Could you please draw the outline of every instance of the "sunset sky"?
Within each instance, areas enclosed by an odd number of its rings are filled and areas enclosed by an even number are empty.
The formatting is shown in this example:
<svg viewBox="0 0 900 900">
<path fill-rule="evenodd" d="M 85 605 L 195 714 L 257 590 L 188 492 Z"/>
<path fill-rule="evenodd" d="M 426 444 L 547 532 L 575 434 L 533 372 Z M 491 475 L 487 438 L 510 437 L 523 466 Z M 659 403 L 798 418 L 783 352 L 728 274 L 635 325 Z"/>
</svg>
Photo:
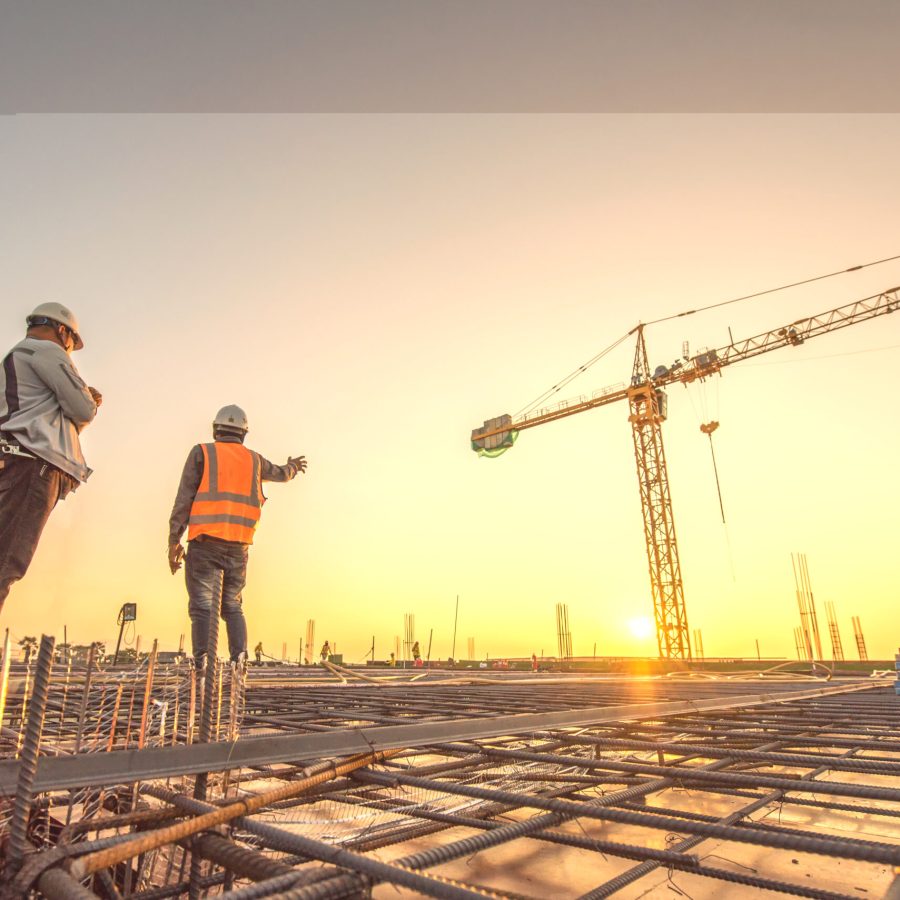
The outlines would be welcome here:
<svg viewBox="0 0 900 900">
<path fill-rule="evenodd" d="M 374 635 L 377 656 L 385 658 L 411 611 L 423 649 L 434 629 L 433 658 L 450 655 L 455 598 L 460 595 L 456 656 L 474 636 L 477 656 L 556 653 L 554 605 L 568 602 L 575 654 L 656 654 L 655 636 L 635 637 L 632 621 L 652 614 L 628 410 L 616 405 L 524 432 L 513 450 L 497 460 L 479 459 L 469 448 L 469 432 L 489 417 L 515 412 L 640 322 L 900 253 L 896 154 L 900 119 L 890 115 L 607 114 L 589 115 L 245 115 L 24 115 L 2 118 L 2 347 L 19 340 L 27 311 L 45 299 L 69 303 L 80 317 L 86 348 L 74 357 L 84 377 L 104 393 L 104 405 L 83 438 L 92 479 L 53 513 L 29 575 L 10 593 L 1 622 L 15 638 L 48 631 L 74 642 L 116 638 L 116 613 L 124 601 L 137 601 L 143 648 L 155 637 L 168 649 L 188 630 L 185 582 L 166 568 L 167 521 L 182 465 L 222 404 L 239 403 L 251 418 L 247 444 L 275 462 L 305 453 L 309 472 L 290 485 L 272 485 L 251 557 L 245 603 L 251 642 L 280 657 L 283 640 L 294 658 L 308 618 L 351 662 L 363 658 Z M 850 615 L 862 621 L 871 658 L 897 650 L 896 518 L 900 489 L 894 468 L 900 430 L 893 390 L 900 358 L 900 318 L 886 317 L 733 367 L 709 384 L 671 390 L 665 440 L 690 628 L 702 628 L 706 655 L 756 655 L 793 657 L 797 614 L 790 554 L 806 552 L 826 647 L 825 600 L 836 605 L 846 656 L 856 658 Z M 651 365 L 673 362 L 687 340 L 693 350 L 745 337 L 900 284 L 900 261 L 647 328 Z M 561 395 L 560 399 L 628 380 L 633 352 L 631 339 Z M 708 441 L 698 425 L 713 417 L 722 423 L 714 438 L 727 522 L 720 521 Z"/>
</svg>

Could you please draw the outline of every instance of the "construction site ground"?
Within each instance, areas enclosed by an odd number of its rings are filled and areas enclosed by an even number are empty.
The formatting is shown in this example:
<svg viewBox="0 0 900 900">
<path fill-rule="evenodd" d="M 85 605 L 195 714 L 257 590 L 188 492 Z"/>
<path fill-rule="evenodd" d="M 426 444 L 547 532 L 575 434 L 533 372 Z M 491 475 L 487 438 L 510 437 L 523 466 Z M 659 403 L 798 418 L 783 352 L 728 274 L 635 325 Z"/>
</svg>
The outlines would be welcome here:
<svg viewBox="0 0 900 900">
<path fill-rule="evenodd" d="M 677 672 L 668 676 L 279 666 L 241 668 L 222 663 L 205 679 L 187 665 L 123 667 L 58 662 L 44 644 L 30 665 L 13 664 L 2 714 L 0 788 L 5 888 L 14 895 L 157 898 L 232 893 L 237 897 L 438 897 L 583 898 L 804 896 L 827 899 L 885 897 L 900 863 L 900 704 L 891 676 L 816 677 L 800 673 Z"/>
</svg>

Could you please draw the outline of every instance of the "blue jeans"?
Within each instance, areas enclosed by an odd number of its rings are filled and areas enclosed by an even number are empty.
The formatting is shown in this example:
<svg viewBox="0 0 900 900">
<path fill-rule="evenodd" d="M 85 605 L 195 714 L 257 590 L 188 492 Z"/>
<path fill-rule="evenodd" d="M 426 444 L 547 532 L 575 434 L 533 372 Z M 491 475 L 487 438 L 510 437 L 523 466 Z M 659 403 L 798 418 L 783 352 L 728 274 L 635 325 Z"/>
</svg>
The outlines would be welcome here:
<svg viewBox="0 0 900 900">
<path fill-rule="evenodd" d="M 212 603 L 217 579 L 222 578 L 221 618 L 226 622 L 230 657 L 233 662 L 247 650 L 247 629 L 242 607 L 242 591 L 245 585 L 248 554 L 248 545 L 223 541 L 195 540 L 189 542 L 186 556 L 185 575 L 189 599 L 189 613 L 192 625 L 192 647 L 195 660 L 199 668 L 206 655 Z"/>
</svg>

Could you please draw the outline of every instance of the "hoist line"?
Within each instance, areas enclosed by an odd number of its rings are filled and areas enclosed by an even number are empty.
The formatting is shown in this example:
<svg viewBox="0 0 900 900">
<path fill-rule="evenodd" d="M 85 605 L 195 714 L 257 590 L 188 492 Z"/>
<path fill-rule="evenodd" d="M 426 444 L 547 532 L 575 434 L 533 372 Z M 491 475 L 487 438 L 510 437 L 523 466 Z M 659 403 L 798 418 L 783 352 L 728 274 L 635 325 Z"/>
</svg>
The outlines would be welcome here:
<svg viewBox="0 0 900 900">
<path fill-rule="evenodd" d="M 726 522 L 721 490 L 712 438 L 712 433 L 710 432 L 706 434 L 708 435 L 716 485 L 720 509 L 723 526 Z"/>
<path fill-rule="evenodd" d="M 863 269 L 900 259 L 900 254 L 890 257 L 855 266 L 845 269 L 791 283 L 698 308 L 681 312 L 644 323 L 648 325 L 667 321 L 716 308 L 756 298 L 791 288 L 808 284 L 834 277 L 838 275 L 859 271 Z"/>
</svg>

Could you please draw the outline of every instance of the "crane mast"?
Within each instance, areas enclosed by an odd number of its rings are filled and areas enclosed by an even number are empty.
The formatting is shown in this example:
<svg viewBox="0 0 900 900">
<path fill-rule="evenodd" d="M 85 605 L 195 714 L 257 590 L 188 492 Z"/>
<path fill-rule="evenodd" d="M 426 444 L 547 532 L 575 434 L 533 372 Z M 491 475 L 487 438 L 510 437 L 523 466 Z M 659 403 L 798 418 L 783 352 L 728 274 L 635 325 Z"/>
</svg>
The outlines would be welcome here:
<svg viewBox="0 0 900 900">
<path fill-rule="evenodd" d="M 644 532 L 655 617 L 655 623 L 660 657 L 691 660 L 691 650 L 669 483 L 661 426 L 666 417 L 667 398 L 662 389 L 655 387 L 651 379 L 642 327 L 639 325 L 632 378 L 628 394 L 635 457 L 642 507 Z"/>
<path fill-rule="evenodd" d="M 512 446 L 520 431 L 622 400 L 628 400 L 643 515 L 644 532 L 660 657 L 691 660 L 691 648 L 661 426 L 667 416 L 667 399 L 663 388 L 672 384 L 705 380 L 730 365 L 786 346 L 799 346 L 811 338 L 900 310 L 900 286 L 882 292 L 717 349 L 707 350 L 650 372 L 642 324 L 636 327 L 637 342 L 630 386 L 596 392 L 593 397 L 562 401 L 553 407 L 526 413 L 514 419 L 507 414 L 487 421 L 471 433 L 471 447 L 481 455 L 497 456 Z"/>
</svg>

